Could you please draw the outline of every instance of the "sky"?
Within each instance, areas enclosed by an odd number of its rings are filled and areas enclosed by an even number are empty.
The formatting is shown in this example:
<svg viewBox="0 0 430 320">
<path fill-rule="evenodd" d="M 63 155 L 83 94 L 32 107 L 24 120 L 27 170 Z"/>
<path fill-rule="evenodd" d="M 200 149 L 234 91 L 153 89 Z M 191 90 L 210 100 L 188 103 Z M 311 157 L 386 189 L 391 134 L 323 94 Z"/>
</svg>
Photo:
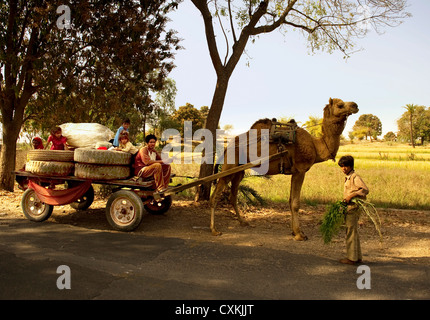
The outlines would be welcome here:
<svg viewBox="0 0 430 320">
<path fill-rule="evenodd" d="M 430 12 L 430 0 L 409 0 L 407 11 L 413 15 L 395 28 L 388 27 L 384 29 L 385 33 L 381 35 L 372 30 L 365 38 L 356 40 L 356 47 L 363 49 L 345 60 L 340 52 L 329 53 L 320 51 L 311 55 L 305 39 L 300 32 L 292 31 L 284 35 L 277 31 L 260 36 L 255 42 L 247 44 L 247 55 L 243 55 L 231 77 L 220 122 L 221 129 L 226 124 L 233 125 L 232 133 L 237 134 L 247 131 L 254 122 L 262 118 L 284 117 L 293 118 L 301 125 L 311 116 L 322 117 L 324 108 L 330 97 L 356 102 L 360 109 L 358 113 L 349 117 L 344 133 L 345 138 L 361 114 L 374 114 L 382 121 L 382 135 L 390 131 L 397 132 L 397 121 L 406 110 L 402 108 L 407 104 L 430 106 L 430 20 L 427 16 Z M 179 6 L 177 11 L 171 15 L 170 28 L 177 30 L 184 49 L 177 53 L 175 59 L 176 68 L 168 76 L 175 80 L 177 89 L 176 108 L 190 103 L 196 107 L 210 106 L 215 87 L 216 75 L 210 59 L 205 37 L 202 17 L 190 0 L 185 0 Z"/>
</svg>

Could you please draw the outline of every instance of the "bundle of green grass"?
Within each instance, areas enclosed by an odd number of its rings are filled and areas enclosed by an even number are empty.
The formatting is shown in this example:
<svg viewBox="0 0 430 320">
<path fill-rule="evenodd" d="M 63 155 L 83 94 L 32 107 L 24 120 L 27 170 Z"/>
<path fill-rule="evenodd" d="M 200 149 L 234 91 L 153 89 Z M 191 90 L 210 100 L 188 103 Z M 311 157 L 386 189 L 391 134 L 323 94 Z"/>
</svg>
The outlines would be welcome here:
<svg viewBox="0 0 430 320">
<path fill-rule="evenodd" d="M 327 206 L 325 214 L 324 214 L 320 228 L 320 232 L 322 233 L 323 240 L 326 244 L 330 243 L 333 237 L 338 234 L 341 227 L 345 220 L 345 215 L 347 211 L 347 204 L 342 201 L 338 201 Z M 372 203 L 356 198 L 355 198 L 350 201 L 357 204 L 364 213 L 368 216 L 375 226 L 380 238 L 380 241 L 382 241 L 382 236 L 380 227 L 381 223 L 379 216 L 375 207 Z"/>
</svg>

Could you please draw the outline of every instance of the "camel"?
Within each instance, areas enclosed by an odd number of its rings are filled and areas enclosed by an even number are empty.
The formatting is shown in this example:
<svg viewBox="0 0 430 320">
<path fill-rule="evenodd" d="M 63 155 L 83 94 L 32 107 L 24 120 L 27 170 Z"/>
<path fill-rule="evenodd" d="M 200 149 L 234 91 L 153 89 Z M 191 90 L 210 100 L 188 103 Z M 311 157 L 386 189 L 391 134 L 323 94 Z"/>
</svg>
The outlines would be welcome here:
<svg viewBox="0 0 430 320">
<path fill-rule="evenodd" d="M 345 102 L 340 99 L 335 99 L 330 98 L 329 103 L 324 109 L 322 125 L 322 137 L 318 138 L 313 137 L 303 128 L 297 127 L 295 143 L 282 146 L 289 152 L 280 158 L 270 161 L 268 165 L 267 175 L 273 175 L 280 174 L 280 167 L 281 163 L 283 174 L 291 175 L 291 185 L 289 203 L 291 214 L 291 227 L 294 240 L 302 241 L 308 238 L 300 229 L 299 219 L 298 214 L 300 206 L 300 195 L 306 172 L 316 163 L 322 162 L 332 159 L 334 162 L 340 143 L 340 137 L 345 127 L 347 119 L 350 115 L 358 112 L 358 105 L 354 102 Z M 237 196 L 239 185 L 245 175 L 244 171 L 240 171 L 231 175 L 221 178 L 217 182 L 216 187 L 210 198 L 211 217 L 210 228 L 213 235 L 218 235 L 222 234 L 215 229 L 215 207 L 225 187 L 231 182 L 231 191 L 229 200 L 240 223 L 244 225 L 248 224 L 241 216 L 237 204 Z M 273 121 L 269 119 L 262 119 L 255 122 L 250 129 L 257 129 L 257 136 L 261 133 L 260 129 L 270 129 Z M 235 163 L 226 163 L 221 166 L 223 171 L 239 166 L 238 162 L 238 149 L 236 148 Z M 271 155 L 279 152 L 279 144 L 270 142 L 269 147 L 269 154 Z M 223 156 L 226 157 L 226 149 Z M 249 160 L 249 151 L 247 151 L 248 155 Z"/>
</svg>

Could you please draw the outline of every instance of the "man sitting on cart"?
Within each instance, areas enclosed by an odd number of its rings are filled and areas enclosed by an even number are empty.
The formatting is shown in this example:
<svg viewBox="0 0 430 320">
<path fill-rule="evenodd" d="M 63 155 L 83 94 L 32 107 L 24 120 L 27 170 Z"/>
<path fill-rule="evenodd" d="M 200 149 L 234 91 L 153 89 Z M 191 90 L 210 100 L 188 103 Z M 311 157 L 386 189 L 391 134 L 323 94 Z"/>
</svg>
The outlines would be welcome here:
<svg viewBox="0 0 430 320">
<path fill-rule="evenodd" d="M 141 148 L 137 154 L 135 159 L 134 170 L 135 177 L 132 179 L 136 181 L 140 178 L 144 179 L 153 176 L 155 181 L 156 189 L 157 192 L 162 192 L 166 190 L 170 181 L 171 169 L 171 165 L 166 162 L 171 162 L 170 159 L 166 161 L 163 161 L 159 153 L 155 150 L 155 146 L 157 139 L 155 135 L 150 134 L 145 137 L 145 139 L 147 146 Z"/>
</svg>

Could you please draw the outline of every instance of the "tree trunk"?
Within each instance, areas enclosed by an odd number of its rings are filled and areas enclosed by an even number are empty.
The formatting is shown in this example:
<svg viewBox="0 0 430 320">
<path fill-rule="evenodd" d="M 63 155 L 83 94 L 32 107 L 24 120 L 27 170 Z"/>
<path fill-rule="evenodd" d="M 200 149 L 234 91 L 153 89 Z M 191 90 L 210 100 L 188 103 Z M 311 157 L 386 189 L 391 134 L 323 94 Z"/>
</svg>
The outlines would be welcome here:
<svg viewBox="0 0 430 320">
<path fill-rule="evenodd" d="M 250 36 L 258 34 L 262 32 L 266 32 L 266 30 L 256 32 L 255 27 L 262 16 L 266 13 L 267 3 L 262 1 L 255 12 L 253 13 L 247 26 L 244 27 L 238 40 L 236 38 L 232 47 L 233 51 L 227 62 L 223 64 L 220 58 L 218 50 L 212 22 L 212 15 L 208 7 L 208 2 L 205 0 L 192 0 L 193 3 L 201 13 L 204 21 L 206 38 L 211 59 L 217 75 L 217 83 L 212 102 L 206 122 L 205 128 L 210 130 L 213 134 L 213 145 L 215 148 L 215 135 L 223 107 L 229 80 L 244 51 Z M 211 182 L 201 186 L 195 200 L 208 200 L 210 196 Z M 201 164 L 199 178 L 202 178 L 207 176 L 213 174 L 213 164 Z M 289 4 L 288 8 L 283 16 L 284 19 L 288 13 L 292 8 L 296 0 Z"/>
<path fill-rule="evenodd" d="M 1 149 L 0 166 L 0 189 L 14 192 L 14 176 L 12 172 L 15 170 L 16 160 L 16 149 L 17 141 L 19 130 L 10 130 L 9 125 L 3 124 L 3 144 Z"/>
<path fill-rule="evenodd" d="M 216 142 L 216 130 L 218 126 L 221 114 L 223 107 L 228 85 L 230 75 L 219 75 L 217 81 L 216 87 L 212 102 L 206 121 L 205 128 L 210 130 L 213 135 L 213 139 L 212 144 L 215 151 Z M 209 200 L 210 196 L 212 182 L 206 184 L 202 184 L 199 188 L 195 199 L 196 201 L 205 200 Z M 213 160 L 212 163 L 205 163 L 201 164 L 200 169 L 199 178 L 203 178 L 213 174 L 214 170 L 214 158 L 215 152 L 211 156 Z"/>
<path fill-rule="evenodd" d="M 412 111 L 410 111 L 410 134 L 412 147 L 415 148 L 415 145 L 413 135 L 413 118 Z"/>
<path fill-rule="evenodd" d="M 0 160 L 0 190 L 14 191 L 14 178 L 13 171 L 15 170 L 16 156 L 16 146 L 23 122 L 25 108 L 30 98 L 35 91 L 31 84 L 32 79 L 30 74 L 27 78 L 21 97 L 17 98 L 13 89 L 5 89 L 0 97 L 0 110 L 2 114 L 3 136 L 3 143 Z"/>
</svg>

